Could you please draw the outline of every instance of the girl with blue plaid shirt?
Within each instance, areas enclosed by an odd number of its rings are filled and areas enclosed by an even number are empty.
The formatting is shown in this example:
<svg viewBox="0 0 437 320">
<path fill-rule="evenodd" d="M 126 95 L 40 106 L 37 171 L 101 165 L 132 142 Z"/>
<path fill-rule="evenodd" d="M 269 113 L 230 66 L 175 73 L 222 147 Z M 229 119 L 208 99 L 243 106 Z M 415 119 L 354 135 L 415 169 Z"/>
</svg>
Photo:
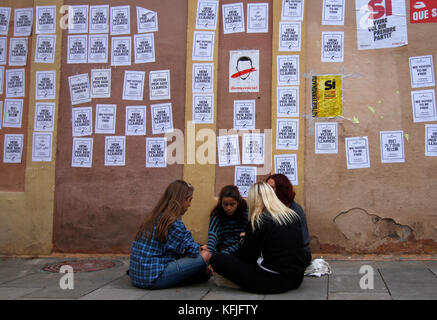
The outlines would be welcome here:
<svg viewBox="0 0 437 320">
<path fill-rule="evenodd" d="M 130 257 L 130 267 L 129 274 L 132 284 L 137 287 L 151 289 L 159 289 L 207 281 L 210 276 L 208 265 L 211 255 L 207 246 L 201 246 L 195 242 L 190 231 L 186 229 L 181 217 L 190 206 L 193 197 L 194 187 L 182 180 L 176 180 L 168 186 L 163 195 L 151 213 L 145 220 L 139 229 L 133 242 Z"/>
</svg>

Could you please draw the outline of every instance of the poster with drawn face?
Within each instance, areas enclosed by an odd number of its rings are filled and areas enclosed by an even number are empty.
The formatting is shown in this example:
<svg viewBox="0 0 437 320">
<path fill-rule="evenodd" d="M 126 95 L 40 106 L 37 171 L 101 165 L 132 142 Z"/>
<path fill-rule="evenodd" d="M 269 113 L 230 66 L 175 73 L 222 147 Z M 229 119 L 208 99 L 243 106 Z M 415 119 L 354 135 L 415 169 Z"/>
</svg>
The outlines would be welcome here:
<svg viewBox="0 0 437 320">
<path fill-rule="evenodd" d="M 229 92 L 259 92 L 259 71 L 260 67 L 259 56 L 259 50 L 239 50 L 237 51 L 230 51 L 229 74 Z"/>
</svg>

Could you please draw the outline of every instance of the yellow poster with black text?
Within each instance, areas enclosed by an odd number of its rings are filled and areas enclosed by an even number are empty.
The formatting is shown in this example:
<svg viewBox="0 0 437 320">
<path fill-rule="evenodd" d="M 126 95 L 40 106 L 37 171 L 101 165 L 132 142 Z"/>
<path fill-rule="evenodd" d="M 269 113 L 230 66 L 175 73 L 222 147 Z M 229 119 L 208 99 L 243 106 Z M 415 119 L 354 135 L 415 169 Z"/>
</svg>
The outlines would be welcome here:
<svg viewBox="0 0 437 320">
<path fill-rule="evenodd" d="M 318 118 L 335 117 L 339 117 L 343 116 L 342 84 L 342 76 L 338 75 L 325 75 L 321 76 L 312 76 L 312 116 Z"/>
</svg>

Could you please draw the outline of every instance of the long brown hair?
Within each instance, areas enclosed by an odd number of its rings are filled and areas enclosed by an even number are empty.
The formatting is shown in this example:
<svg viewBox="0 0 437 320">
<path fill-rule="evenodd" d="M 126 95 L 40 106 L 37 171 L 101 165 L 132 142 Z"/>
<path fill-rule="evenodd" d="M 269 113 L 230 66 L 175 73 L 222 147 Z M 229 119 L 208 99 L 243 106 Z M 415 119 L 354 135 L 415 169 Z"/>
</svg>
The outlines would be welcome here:
<svg viewBox="0 0 437 320">
<path fill-rule="evenodd" d="M 146 235 L 150 241 L 152 238 L 154 225 L 156 225 L 154 238 L 161 242 L 167 241 L 168 235 L 168 231 L 170 227 L 178 218 L 184 214 L 184 203 L 189 197 L 193 195 L 194 187 L 190 184 L 182 180 L 176 180 L 169 184 L 164 193 L 159 200 L 148 216 L 143 222 L 136 234 L 135 240 L 138 240 Z"/>
</svg>

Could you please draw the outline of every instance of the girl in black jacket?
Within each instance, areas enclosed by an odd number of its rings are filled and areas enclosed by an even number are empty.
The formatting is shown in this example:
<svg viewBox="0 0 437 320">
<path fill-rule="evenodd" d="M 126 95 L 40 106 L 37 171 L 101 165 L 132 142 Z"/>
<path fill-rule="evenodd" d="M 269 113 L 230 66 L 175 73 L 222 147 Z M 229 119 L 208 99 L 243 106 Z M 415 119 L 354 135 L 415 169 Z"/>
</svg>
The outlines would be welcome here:
<svg viewBox="0 0 437 320">
<path fill-rule="evenodd" d="M 212 256 L 210 263 L 215 272 L 235 283 L 243 289 L 251 292 L 264 294 L 281 293 L 299 287 L 302 282 L 306 264 L 299 215 L 287 207 L 279 200 L 270 186 L 264 182 L 258 182 L 250 188 L 248 197 L 249 213 L 250 222 L 245 234 L 241 240 L 239 248 L 235 255 L 229 255 L 217 253 Z"/>
</svg>

